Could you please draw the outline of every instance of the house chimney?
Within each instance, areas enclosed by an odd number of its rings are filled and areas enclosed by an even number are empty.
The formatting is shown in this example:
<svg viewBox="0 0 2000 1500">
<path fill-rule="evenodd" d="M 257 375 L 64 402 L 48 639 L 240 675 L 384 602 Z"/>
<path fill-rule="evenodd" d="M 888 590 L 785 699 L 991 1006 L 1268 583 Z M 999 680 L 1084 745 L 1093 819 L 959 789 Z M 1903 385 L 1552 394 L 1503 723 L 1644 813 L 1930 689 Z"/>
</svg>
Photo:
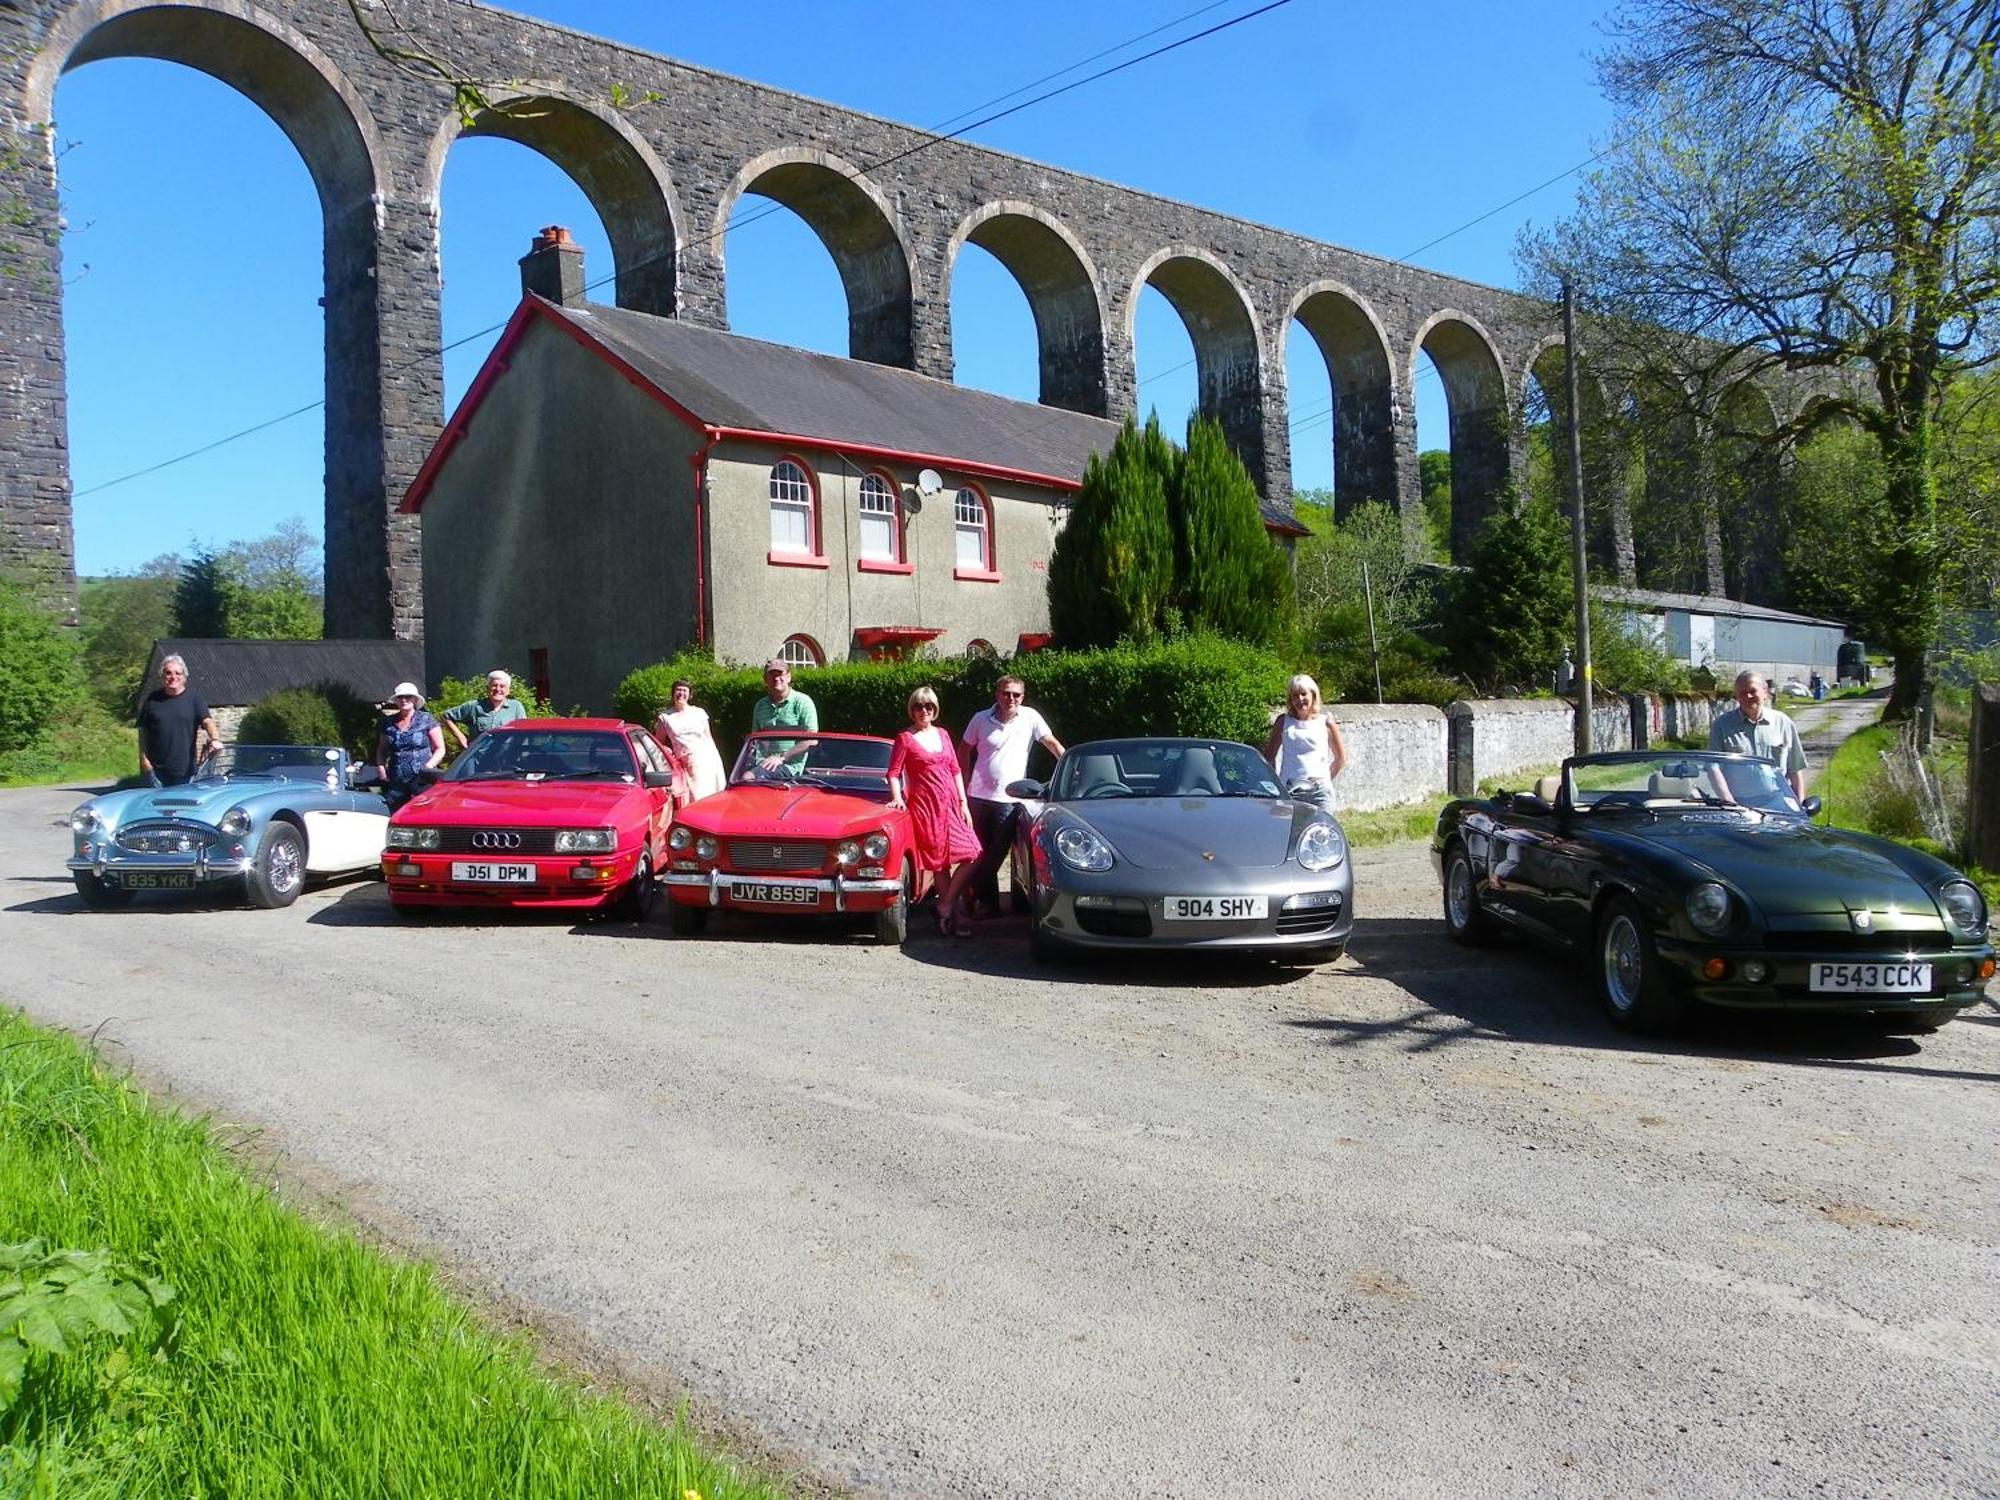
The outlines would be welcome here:
<svg viewBox="0 0 2000 1500">
<path fill-rule="evenodd" d="M 564 226 L 546 226 L 535 236 L 529 253 L 519 260 L 523 290 L 566 307 L 582 306 L 586 301 L 583 251 Z"/>
</svg>

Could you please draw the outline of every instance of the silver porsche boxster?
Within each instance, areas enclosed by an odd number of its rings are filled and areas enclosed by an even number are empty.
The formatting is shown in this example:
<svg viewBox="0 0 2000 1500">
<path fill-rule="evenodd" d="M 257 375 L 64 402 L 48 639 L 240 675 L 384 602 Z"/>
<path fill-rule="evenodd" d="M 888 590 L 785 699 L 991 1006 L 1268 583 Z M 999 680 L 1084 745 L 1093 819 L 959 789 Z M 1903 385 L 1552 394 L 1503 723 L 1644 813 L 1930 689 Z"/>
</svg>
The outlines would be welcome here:
<svg viewBox="0 0 2000 1500">
<path fill-rule="evenodd" d="M 1034 956 L 1048 959 L 1073 949 L 1208 949 L 1261 952 L 1303 963 L 1331 962 L 1342 954 L 1353 922 L 1352 874 L 1344 835 L 1330 812 L 1287 795 L 1264 760 L 1244 744 L 1206 739 L 1136 738 L 1092 742 L 1068 748 L 1048 783 L 1017 781 L 1007 791 L 1029 804 L 1018 824 L 1015 868 L 1026 889 Z"/>
</svg>

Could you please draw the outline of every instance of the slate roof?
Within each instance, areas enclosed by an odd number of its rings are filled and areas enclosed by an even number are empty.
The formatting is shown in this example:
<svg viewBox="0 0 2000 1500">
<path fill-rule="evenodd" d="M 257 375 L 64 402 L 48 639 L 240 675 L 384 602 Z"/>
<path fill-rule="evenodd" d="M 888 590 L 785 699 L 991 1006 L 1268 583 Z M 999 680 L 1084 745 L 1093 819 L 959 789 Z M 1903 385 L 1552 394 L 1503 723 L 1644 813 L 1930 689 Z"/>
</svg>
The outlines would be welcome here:
<svg viewBox="0 0 2000 1500">
<path fill-rule="evenodd" d="M 1845 622 L 1772 608 L 1716 596 L 1708 596 L 1624 587 L 1593 585 L 1592 592 L 1604 599 L 1633 606 L 1739 618 L 1845 629 Z"/>
<path fill-rule="evenodd" d="M 1004 473 L 1068 490 L 1080 483 L 1089 455 L 1108 450 L 1121 427 L 1116 422 L 979 391 L 905 370 L 780 345 L 639 312 L 595 304 L 567 308 L 531 295 L 525 299 L 449 427 L 459 427 L 532 317 L 552 318 L 580 340 L 629 368 L 695 423 L 735 434 L 814 440 L 836 448 L 864 449 L 973 473 Z M 1303 531 L 1286 502 L 1261 501 L 1266 524 L 1295 534 Z M 441 456 L 435 452 L 402 504 L 405 510 L 418 508 Z"/>
<path fill-rule="evenodd" d="M 211 706 L 248 706 L 281 689 L 337 682 L 368 702 L 382 700 L 403 680 L 424 683 L 424 649 L 422 641 L 386 640 L 254 640 L 177 638 L 156 640 L 147 668 L 146 689 L 157 686 L 160 661 L 168 654 L 178 654 L 187 661 L 190 686 Z"/>
</svg>

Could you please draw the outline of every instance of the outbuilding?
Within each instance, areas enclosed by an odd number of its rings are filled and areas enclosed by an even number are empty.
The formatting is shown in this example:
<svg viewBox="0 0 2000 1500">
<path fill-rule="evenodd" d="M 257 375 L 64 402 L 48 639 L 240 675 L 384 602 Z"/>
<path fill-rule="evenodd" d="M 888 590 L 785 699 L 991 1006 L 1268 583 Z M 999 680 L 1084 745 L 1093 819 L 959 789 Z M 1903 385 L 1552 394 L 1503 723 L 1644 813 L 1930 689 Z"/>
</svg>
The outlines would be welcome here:
<svg viewBox="0 0 2000 1500">
<path fill-rule="evenodd" d="M 1716 597 L 1619 587 L 1595 587 L 1593 593 L 1625 614 L 1642 636 L 1651 641 L 1680 663 L 1729 675 L 1746 669 L 1760 672 L 1781 686 L 1789 682 L 1806 683 L 1816 670 L 1830 683 L 1836 679 L 1839 648 L 1847 629 L 1843 622 Z"/>
</svg>

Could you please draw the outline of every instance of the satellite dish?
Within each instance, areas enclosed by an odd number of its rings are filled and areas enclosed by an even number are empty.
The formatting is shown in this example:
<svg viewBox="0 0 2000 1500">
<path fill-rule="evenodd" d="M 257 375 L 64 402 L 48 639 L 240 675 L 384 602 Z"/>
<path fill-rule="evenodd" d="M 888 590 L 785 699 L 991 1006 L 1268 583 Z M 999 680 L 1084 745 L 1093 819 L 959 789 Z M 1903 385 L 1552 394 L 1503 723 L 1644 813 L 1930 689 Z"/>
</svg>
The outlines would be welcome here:
<svg viewBox="0 0 2000 1500">
<path fill-rule="evenodd" d="M 904 502 L 904 511 L 907 516 L 917 516 L 923 508 L 923 496 L 920 492 L 911 494 Z"/>
<path fill-rule="evenodd" d="M 922 497 L 929 498 L 939 494 L 943 488 L 943 480 L 935 469 L 925 468 L 918 473 L 916 480 L 916 489 Z"/>
</svg>

